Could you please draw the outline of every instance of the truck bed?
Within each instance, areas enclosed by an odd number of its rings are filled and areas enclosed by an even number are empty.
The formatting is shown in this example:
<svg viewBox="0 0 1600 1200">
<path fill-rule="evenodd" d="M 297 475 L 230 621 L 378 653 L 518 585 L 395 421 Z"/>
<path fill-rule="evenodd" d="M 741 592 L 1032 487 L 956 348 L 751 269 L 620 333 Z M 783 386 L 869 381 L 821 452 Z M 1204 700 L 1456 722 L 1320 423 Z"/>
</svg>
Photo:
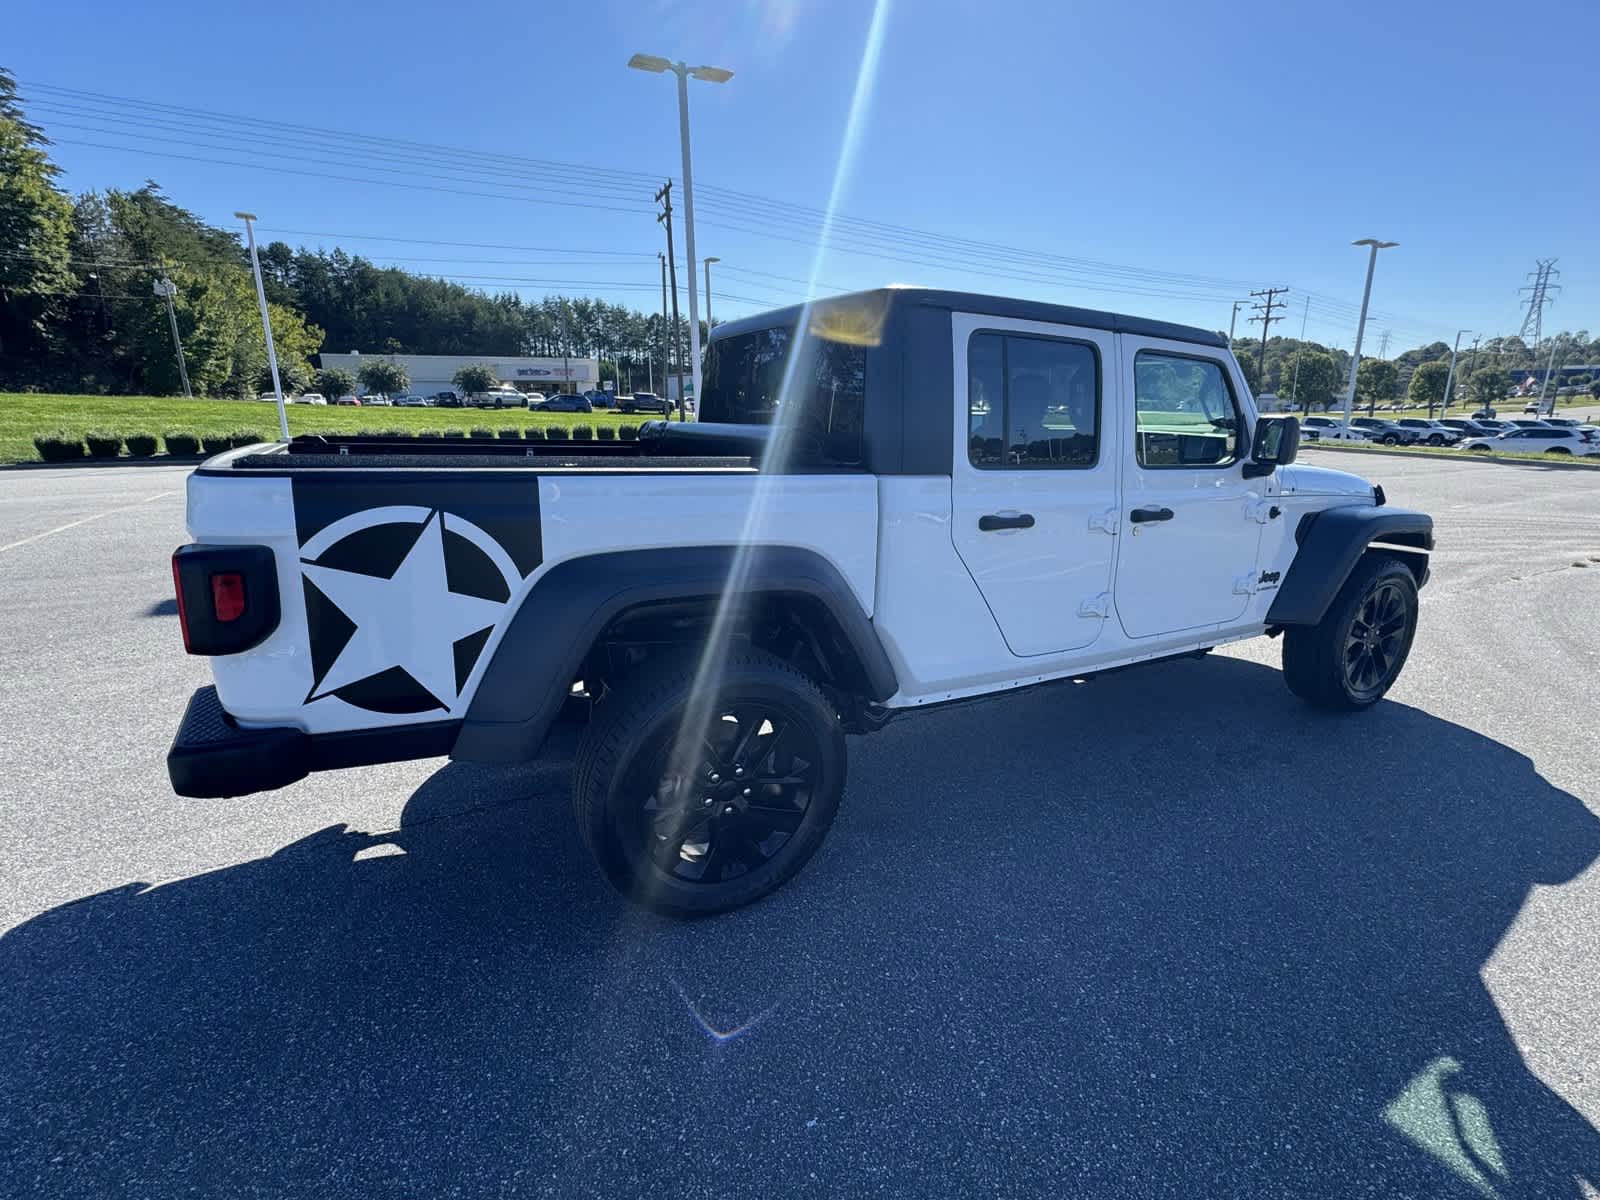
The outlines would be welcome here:
<svg viewBox="0 0 1600 1200">
<path fill-rule="evenodd" d="M 200 468 L 206 473 L 382 469 L 396 470 L 533 469 L 541 471 L 758 471 L 767 430 L 757 427 L 674 427 L 663 421 L 648 425 L 636 441 L 554 441 L 519 438 L 476 438 L 426 439 L 372 435 L 302 435 L 285 444 L 250 447 L 215 457 Z"/>
</svg>

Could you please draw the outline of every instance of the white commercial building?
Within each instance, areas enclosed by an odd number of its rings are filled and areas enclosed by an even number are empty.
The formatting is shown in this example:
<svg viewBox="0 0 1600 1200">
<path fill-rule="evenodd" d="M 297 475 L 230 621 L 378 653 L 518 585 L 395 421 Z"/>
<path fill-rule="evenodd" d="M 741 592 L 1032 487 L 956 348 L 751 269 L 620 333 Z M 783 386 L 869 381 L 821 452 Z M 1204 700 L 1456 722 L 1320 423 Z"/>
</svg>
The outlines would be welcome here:
<svg viewBox="0 0 1600 1200">
<path fill-rule="evenodd" d="M 598 387 L 599 360 L 591 358 L 570 358 L 520 357 L 481 355 L 456 356 L 322 352 L 318 357 L 323 368 L 343 368 L 357 374 L 363 362 L 378 359 L 392 360 L 405 369 L 411 381 L 410 392 L 427 396 L 455 388 L 452 377 L 463 366 L 480 364 L 490 367 L 501 382 L 525 391 L 588 391 Z"/>
</svg>

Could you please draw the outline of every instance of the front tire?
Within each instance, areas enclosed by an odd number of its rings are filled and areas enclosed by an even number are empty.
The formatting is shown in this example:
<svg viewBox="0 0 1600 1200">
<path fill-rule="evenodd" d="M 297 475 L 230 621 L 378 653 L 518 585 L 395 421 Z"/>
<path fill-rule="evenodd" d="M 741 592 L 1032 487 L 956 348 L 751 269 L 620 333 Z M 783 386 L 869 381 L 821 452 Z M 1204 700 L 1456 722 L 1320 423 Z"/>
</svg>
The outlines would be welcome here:
<svg viewBox="0 0 1600 1200">
<path fill-rule="evenodd" d="M 1283 642 L 1283 669 L 1286 682 L 1294 693 L 1317 707 L 1338 711 L 1352 711 L 1369 707 L 1383 697 L 1397 678 L 1409 654 L 1418 618 L 1417 586 L 1409 569 L 1393 557 L 1368 553 L 1359 562 L 1317 626 L 1288 628 Z"/>
<path fill-rule="evenodd" d="M 847 753 L 838 715 L 813 681 L 775 656 L 754 648 L 731 648 L 715 678 L 695 692 L 699 655 L 670 655 L 619 682 L 599 709 L 578 753 L 574 775 L 574 808 L 580 832 L 608 881 L 635 904 L 666 915 L 684 917 L 721 913 L 748 904 L 776 890 L 804 866 L 831 828 L 845 781 Z"/>
</svg>

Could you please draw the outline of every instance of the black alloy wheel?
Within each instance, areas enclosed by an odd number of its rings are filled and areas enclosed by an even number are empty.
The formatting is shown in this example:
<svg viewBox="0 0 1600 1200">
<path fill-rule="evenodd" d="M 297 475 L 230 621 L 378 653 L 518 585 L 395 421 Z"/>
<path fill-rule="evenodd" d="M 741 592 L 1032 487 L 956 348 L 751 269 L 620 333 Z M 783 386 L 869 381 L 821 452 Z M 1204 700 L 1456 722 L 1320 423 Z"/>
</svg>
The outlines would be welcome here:
<svg viewBox="0 0 1600 1200">
<path fill-rule="evenodd" d="M 693 916 L 724 912 L 756 900 L 781 886 L 807 862 L 830 829 L 845 782 L 846 753 L 838 714 L 813 681 L 774 655 L 748 647 L 730 648 L 714 678 L 701 679 L 698 654 L 670 654 L 617 681 L 599 707 L 581 746 L 574 774 L 574 808 L 582 836 L 612 885 L 637 904 L 666 915 Z"/>
<path fill-rule="evenodd" d="M 677 731 L 668 728 L 658 734 L 653 755 L 639 759 L 643 769 L 633 774 L 631 792 L 642 799 L 635 813 L 633 839 L 647 850 L 654 867 L 672 878 L 696 884 L 717 884 L 753 871 L 773 860 L 800 827 L 818 783 L 821 754 L 814 735 L 797 715 L 771 703 L 744 702 L 713 713 L 707 730 L 690 753 L 686 770 L 671 766 Z"/>
<path fill-rule="evenodd" d="M 1352 696 L 1360 700 L 1380 697 L 1393 681 L 1403 660 L 1403 651 L 1409 643 L 1410 609 L 1398 581 L 1389 580 L 1377 584 L 1366 594 L 1351 620 L 1345 642 L 1343 665 L 1346 684 Z"/>
<path fill-rule="evenodd" d="M 1283 636 L 1283 673 L 1290 690 L 1316 707 L 1339 711 L 1363 710 L 1380 700 L 1396 680 L 1408 656 L 1415 633 L 1419 610 L 1415 577 L 1405 563 L 1387 554 L 1369 552 L 1358 562 L 1317 625 L 1288 627 Z"/>
</svg>

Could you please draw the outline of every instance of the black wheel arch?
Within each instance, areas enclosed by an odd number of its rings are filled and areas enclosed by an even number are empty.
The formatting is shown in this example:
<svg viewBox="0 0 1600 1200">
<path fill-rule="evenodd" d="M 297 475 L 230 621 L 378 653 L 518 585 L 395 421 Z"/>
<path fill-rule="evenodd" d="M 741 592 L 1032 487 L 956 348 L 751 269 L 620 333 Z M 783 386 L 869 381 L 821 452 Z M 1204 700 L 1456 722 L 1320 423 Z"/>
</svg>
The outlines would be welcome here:
<svg viewBox="0 0 1600 1200">
<path fill-rule="evenodd" d="M 1428 556 L 1434 545 L 1432 518 L 1424 513 L 1378 505 L 1362 504 L 1334 508 L 1305 515 L 1296 530 L 1297 551 L 1265 619 L 1270 627 L 1317 625 L 1364 554 L 1378 542 L 1384 551 L 1402 561 L 1411 571 L 1419 589 L 1425 584 L 1429 573 Z"/>
<path fill-rule="evenodd" d="M 538 580 L 511 620 L 469 705 L 452 757 L 487 762 L 517 762 L 534 758 L 568 697 L 573 682 L 598 663 L 613 638 L 638 646 L 691 644 L 728 595 L 734 597 L 735 628 L 779 619 L 822 684 L 839 693 L 872 701 L 887 700 L 899 688 L 893 667 L 868 617 L 838 568 L 815 551 L 797 547 L 713 545 L 627 551 L 584 556 L 559 562 Z"/>
</svg>

